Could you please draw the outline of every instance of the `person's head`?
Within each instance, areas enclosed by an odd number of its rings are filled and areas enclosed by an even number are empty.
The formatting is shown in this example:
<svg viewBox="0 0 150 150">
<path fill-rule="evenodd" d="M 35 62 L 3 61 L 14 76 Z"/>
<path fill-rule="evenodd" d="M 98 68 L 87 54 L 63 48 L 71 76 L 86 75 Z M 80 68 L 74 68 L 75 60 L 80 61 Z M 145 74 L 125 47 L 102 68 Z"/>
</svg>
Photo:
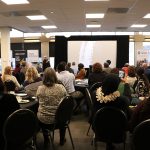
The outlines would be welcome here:
<svg viewBox="0 0 150 150">
<path fill-rule="evenodd" d="M 36 79 L 38 78 L 38 73 L 37 69 L 33 66 L 32 66 L 28 68 L 26 72 L 26 80 L 30 82 L 32 82 Z"/>
<path fill-rule="evenodd" d="M 56 83 L 58 82 L 58 81 L 55 70 L 51 68 L 46 68 L 43 75 L 43 84 L 48 87 L 52 86 Z"/>
<path fill-rule="evenodd" d="M 136 75 L 135 67 L 133 66 L 128 66 L 128 76 L 131 77 L 135 77 Z"/>
<path fill-rule="evenodd" d="M 26 61 L 22 61 L 21 66 L 24 67 L 27 65 Z"/>
<path fill-rule="evenodd" d="M 72 66 L 76 65 L 75 64 L 75 62 L 72 62 Z"/>
<path fill-rule="evenodd" d="M 111 60 L 106 60 L 106 62 L 110 65 L 111 64 Z"/>
<path fill-rule="evenodd" d="M 129 65 L 129 63 L 125 63 L 124 66 L 124 67 L 128 67 Z"/>
<path fill-rule="evenodd" d="M 20 63 L 17 63 L 16 66 L 16 68 L 19 68 L 20 67 Z"/>
<path fill-rule="evenodd" d="M 58 72 L 65 71 L 66 69 L 66 62 L 63 61 L 59 63 L 57 67 Z"/>
<path fill-rule="evenodd" d="M 78 70 L 80 70 L 84 68 L 84 65 L 81 63 L 79 63 L 78 66 Z"/>
<path fill-rule="evenodd" d="M 71 68 L 69 67 L 71 67 L 71 63 L 69 61 L 67 64 L 67 67 Z"/>
<path fill-rule="evenodd" d="M 112 68 L 110 72 L 110 73 L 115 74 L 118 76 L 119 74 L 119 69 L 117 68 Z"/>
<path fill-rule="evenodd" d="M 142 63 L 142 67 L 145 69 L 146 69 L 148 65 L 146 64 L 148 63 Z"/>
<path fill-rule="evenodd" d="M 118 89 L 118 86 L 120 82 L 120 78 L 116 75 L 114 74 L 111 74 L 107 75 L 102 83 L 102 93 L 103 91 L 104 95 L 108 95 L 114 92 Z"/>
<path fill-rule="evenodd" d="M 108 68 L 109 66 L 110 65 L 106 62 L 104 62 L 104 68 Z"/>
<path fill-rule="evenodd" d="M 48 59 L 47 56 L 44 56 L 44 60 L 47 60 Z"/>
<path fill-rule="evenodd" d="M 102 65 L 99 63 L 94 63 L 92 67 L 92 72 L 102 72 Z"/>
<path fill-rule="evenodd" d="M 6 66 L 4 70 L 4 75 L 11 75 L 12 71 L 12 70 L 11 66 Z"/>
<path fill-rule="evenodd" d="M 138 67 L 136 71 L 136 72 L 139 77 L 143 77 L 144 73 L 144 68 L 142 67 Z"/>
</svg>

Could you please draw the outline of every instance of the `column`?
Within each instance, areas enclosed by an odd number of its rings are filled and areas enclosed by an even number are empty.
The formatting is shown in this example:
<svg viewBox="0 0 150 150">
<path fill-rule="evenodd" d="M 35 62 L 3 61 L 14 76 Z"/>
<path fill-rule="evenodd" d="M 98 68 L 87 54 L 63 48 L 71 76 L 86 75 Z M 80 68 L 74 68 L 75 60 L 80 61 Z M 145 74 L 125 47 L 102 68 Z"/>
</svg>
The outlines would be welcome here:
<svg viewBox="0 0 150 150">
<path fill-rule="evenodd" d="M 4 28 L 0 28 L 1 36 L 1 58 L 2 72 L 3 72 L 5 67 L 9 65 L 10 67 L 11 63 L 11 58 L 10 43 L 10 28 L 8 27 L 2 27 Z"/>
<path fill-rule="evenodd" d="M 44 58 L 42 57 L 47 56 L 49 59 L 49 42 L 41 42 L 41 57 Z"/>
</svg>

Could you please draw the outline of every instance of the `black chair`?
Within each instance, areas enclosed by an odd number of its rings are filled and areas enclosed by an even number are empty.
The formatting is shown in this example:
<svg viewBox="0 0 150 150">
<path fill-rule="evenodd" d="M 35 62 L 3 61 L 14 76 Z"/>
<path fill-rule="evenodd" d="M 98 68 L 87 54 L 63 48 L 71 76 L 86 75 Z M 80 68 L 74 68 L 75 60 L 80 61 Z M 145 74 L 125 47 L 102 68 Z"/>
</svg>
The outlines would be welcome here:
<svg viewBox="0 0 150 150">
<path fill-rule="evenodd" d="M 60 127 L 64 126 L 67 130 L 68 128 L 69 135 L 71 140 L 72 148 L 75 149 L 71 133 L 69 126 L 70 121 L 73 111 L 74 105 L 74 101 L 72 97 L 73 96 L 66 96 L 61 102 L 58 107 L 58 108 L 56 112 L 55 119 L 55 123 L 54 128 L 49 130 L 49 131 L 53 133 L 51 138 L 51 135 L 52 134 L 48 134 L 50 135 L 50 139 L 52 139 L 53 142 L 54 140 L 54 131 Z M 54 150 L 54 146 L 52 142 L 52 146 Z"/>
<path fill-rule="evenodd" d="M 149 141 L 150 137 L 150 119 L 148 119 L 142 122 L 136 126 L 133 132 L 132 143 L 133 149 L 136 150 L 149 150 L 150 148 L 150 139 Z"/>
<path fill-rule="evenodd" d="M 102 82 L 97 82 L 92 85 L 91 86 L 89 90 L 90 92 L 91 93 L 97 89 L 98 88 L 102 86 Z"/>
<path fill-rule="evenodd" d="M 11 149 L 18 150 L 22 150 L 28 147 L 28 146 L 33 149 L 36 149 L 35 139 L 37 130 L 38 128 L 38 121 L 35 115 L 31 110 L 27 109 L 19 109 L 12 113 L 6 120 L 3 127 L 3 134 L 5 142 L 5 146 L 4 150 L 13 150 Z"/>
<path fill-rule="evenodd" d="M 4 85 L 6 89 L 8 92 L 13 91 L 15 91 L 16 86 L 14 82 L 11 80 L 6 80 L 4 83 Z"/>
<path fill-rule="evenodd" d="M 92 125 L 95 134 L 94 139 L 94 145 L 96 150 L 97 148 L 97 143 L 98 141 L 105 142 L 106 144 L 107 150 L 111 150 L 111 147 L 113 143 L 124 143 L 124 150 L 125 150 L 125 142 L 126 136 L 127 122 L 127 118 L 125 113 L 121 110 L 117 108 L 109 107 L 104 107 L 102 108 L 96 112 L 93 123 L 93 127 Z"/>
<path fill-rule="evenodd" d="M 90 124 L 88 129 L 87 134 L 87 136 L 89 132 L 92 124 L 93 112 L 94 112 L 93 109 L 93 102 L 91 96 L 91 95 L 88 88 L 85 88 L 85 93 L 88 107 L 89 123 Z"/>
</svg>

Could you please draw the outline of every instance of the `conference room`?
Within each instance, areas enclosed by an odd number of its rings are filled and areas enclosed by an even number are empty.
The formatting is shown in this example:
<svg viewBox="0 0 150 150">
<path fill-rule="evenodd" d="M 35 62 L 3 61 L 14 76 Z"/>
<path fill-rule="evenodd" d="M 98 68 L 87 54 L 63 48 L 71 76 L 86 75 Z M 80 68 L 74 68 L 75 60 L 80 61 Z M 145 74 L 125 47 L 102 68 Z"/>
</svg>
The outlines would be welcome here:
<svg viewBox="0 0 150 150">
<path fill-rule="evenodd" d="M 145 0 L 124 0 L 126 1 L 118 0 L 61 0 L 54 1 L 50 0 L 0 0 L 0 20 L 1 18 L 0 27 L 1 46 L 0 49 L 0 68 L 1 78 L 3 78 L 6 66 L 11 66 L 12 70 L 11 71 L 12 75 L 15 75 L 16 67 L 19 63 L 22 68 L 22 62 L 26 62 L 30 68 L 39 66 L 41 70 L 38 77 L 40 78 L 36 84 L 31 86 L 28 90 L 28 94 L 24 88 L 23 82 L 16 77 L 20 85 L 18 89 L 7 91 L 7 94 L 13 94 L 18 100 L 20 108 L 31 110 L 35 115 L 36 118 L 39 107 L 39 100 L 35 92 L 38 88 L 38 87 L 43 85 L 44 72 L 42 68 L 44 57 L 47 57 L 51 67 L 57 73 L 61 74 L 57 69 L 58 65 L 63 61 L 67 63 L 75 63 L 78 70 L 78 64 L 82 63 L 86 72 L 86 77 L 83 79 L 76 79 L 74 87 L 75 90 L 82 92 L 83 96 L 83 101 L 76 101 L 78 104 L 78 112 L 72 112 L 66 127 L 70 132 L 66 131 L 65 140 L 64 138 L 63 145 L 60 141 L 59 130 L 56 130 L 54 135 L 50 136 L 48 147 L 44 147 L 44 141 L 43 132 L 38 126 L 36 134 L 36 145 L 31 145 L 39 150 L 46 149 L 90 149 L 123 149 L 130 150 L 140 147 L 136 142 L 141 143 L 143 150 L 146 143 L 139 142 L 138 139 L 133 142 L 133 133 L 126 131 L 126 138 L 119 144 L 99 140 L 93 138 L 96 134 L 94 128 L 94 123 L 88 120 L 90 119 L 94 120 L 94 116 L 92 110 L 90 100 L 94 99 L 88 84 L 89 75 L 93 72 L 92 66 L 96 63 L 100 63 L 103 71 L 105 60 L 111 60 L 110 68 L 118 68 L 118 73 L 121 71 L 126 72 L 122 69 L 127 64 L 132 67 L 140 67 L 147 70 L 150 63 L 149 51 L 150 47 L 150 35 L 149 2 Z M 144 101 L 149 98 L 149 93 L 142 95 L 138 94 L 138 97 L 134 92 L 130 101 L 129 108 L 133 111 L 141 101 Z M 126 84 L 126 80 L 121 79 L 121 83 Z M 34 91 L 34 95 L 27 95 L 33 91 Z M 131 91 L 127 91 L 127 98 Z M 99 84 L 98 88 L 103 89 L 99 87 L 104 84 Z M 143 135 L 139 136 L 144 139 Z M 33 144 L 35 141 L 33 137 Z"/>
</svg>

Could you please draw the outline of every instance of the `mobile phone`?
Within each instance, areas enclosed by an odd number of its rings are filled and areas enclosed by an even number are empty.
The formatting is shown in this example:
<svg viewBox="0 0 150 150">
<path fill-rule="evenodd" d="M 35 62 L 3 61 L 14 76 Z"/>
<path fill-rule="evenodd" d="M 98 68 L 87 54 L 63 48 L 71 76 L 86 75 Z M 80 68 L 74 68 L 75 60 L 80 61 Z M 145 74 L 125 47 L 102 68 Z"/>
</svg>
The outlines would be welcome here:
<svg viewBox="0 0 150 150">
<path fill-rule="evenodd" d="M 121 70 L 119 70 L 119 76 L 120 78 L 124 78 L 125 76 L 125 72 Z"/>
</svg>

